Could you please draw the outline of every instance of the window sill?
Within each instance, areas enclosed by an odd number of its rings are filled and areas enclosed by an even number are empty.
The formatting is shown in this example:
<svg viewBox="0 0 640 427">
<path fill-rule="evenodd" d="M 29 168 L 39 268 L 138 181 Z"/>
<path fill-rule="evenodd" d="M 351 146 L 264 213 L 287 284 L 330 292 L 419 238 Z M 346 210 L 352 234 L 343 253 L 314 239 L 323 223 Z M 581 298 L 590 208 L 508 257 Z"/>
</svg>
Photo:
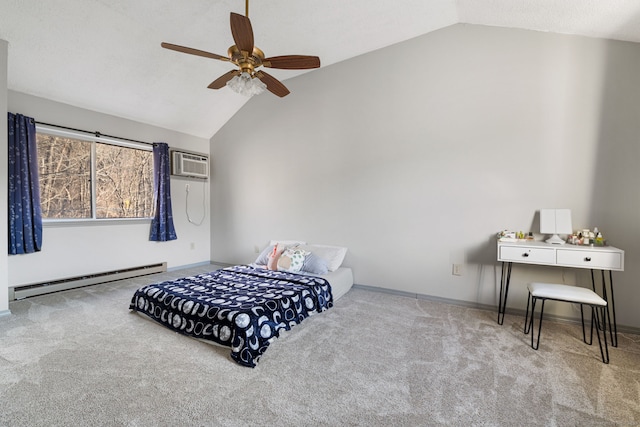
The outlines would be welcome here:
<svg viewBox="0 0 640 427">
<path fill-rule="evenodd" d="M 43 227 L 46 228 L 64 227 L 85 226 L 109 226 L 142 223 L 150 223 L 153 218 L 112 218 L 108 219 L 43 219 Z"/>
</svg>

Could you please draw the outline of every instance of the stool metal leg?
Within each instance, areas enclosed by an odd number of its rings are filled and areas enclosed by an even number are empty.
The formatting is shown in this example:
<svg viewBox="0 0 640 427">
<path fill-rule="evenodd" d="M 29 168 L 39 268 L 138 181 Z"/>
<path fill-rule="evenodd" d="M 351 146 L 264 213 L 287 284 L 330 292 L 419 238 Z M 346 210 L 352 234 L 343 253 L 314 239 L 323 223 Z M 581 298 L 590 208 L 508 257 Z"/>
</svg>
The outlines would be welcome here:
<svg viewBox="0 0 640 427">
<path fill-rule="evenodd" d="M 606 321 L 606 317 L 605 310 L 607 310 L 606 306 L 602 308 L 602 316 L 603 328 L 602 333 L 604 341 L 604 351 L 603 353 L 602 342 L 600 338 L 600 328 L 598 327 L 595 328 L 599 344 L 600 351 L 603 363 L 608 364 L 610 359 L 609 360 L 609 356 L 607 340 Z M 595 317 L 597 325 L 600 325 L 600 322 L 598 314 L 598 308 L 592 305 L 592 324 L 591 329 L 594 330 L 593 320 Z"/>
<path fill-rule="evenodd" d="M 584 321 L 583 304 L 580 304 L 581 318 L 582 326 L 583 338 L 583 342 L 589 345 L 592 345 L 593 340 L 594 318 L 594 314 L 592 309 L 591 318 L 591 324 L 590 339 L 588 342 L 586 339 L 585 325 Z M 598 325 L 596 325 L 597 329 Z"/>
<path fill-rule="evenodd" d="M 524 331 L 523 331 L 525 335 L 529 333 L 531 329 L 531 325 L 529 323 L 529 308 L 531 303 L 531 299 L 532 299 L 531 293 L 529 293 L 527 301 L 527 305 L 526 312 L 524 327 Z"/>
<path fill-rule="evenodd" d="M 531 331 L 531 345 L 534 350 L 538 350 L 539 346 L 540 339 L 541 329 L 543 318 L 544 307 L 546 299 L 542 299 L 539 323 L 537 341 L 534 347 L 534 333 L 532 328 Z M 532 299 L 531 326 L 533 329 L 534 323 L 535 306 L 538 298 L 534 297 Z"/>
</svg>

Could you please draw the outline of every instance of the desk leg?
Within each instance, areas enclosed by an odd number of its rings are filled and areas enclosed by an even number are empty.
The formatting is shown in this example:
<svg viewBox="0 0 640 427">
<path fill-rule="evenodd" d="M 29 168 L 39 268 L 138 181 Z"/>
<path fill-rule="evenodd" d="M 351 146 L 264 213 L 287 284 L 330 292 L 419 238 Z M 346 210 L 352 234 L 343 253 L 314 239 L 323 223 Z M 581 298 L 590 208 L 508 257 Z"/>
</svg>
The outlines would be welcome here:
<svg viewBox="0 0 640 427">
<path fill-rule="evenodd" d="M 499 299 L 498 312 L 498 324 L 502 325 L 504 321 L 504 318 L 506 307 L 512 267 L 512 262 L 502 262 L 501 283 Z"/>
<path fill-rule="evenodd" d="M 607 302 L 607 307 L 606 314 L 609 325 L 609 331 L 613 347 L 618 347 L 617 332 L 617 326 L 613 288 L 612 271 L 609 269 L 608 287 L 607 291 L 607 282 L 605 272 L 605 270 L 601 270 L 602 294 L 603 299 Z M 595 283 L 594 270 L 591 270 L 592 287 L 594 292 L 597 292 Z"/>
<path fill-rule="evenodd" d="M 613 286 L 612 272 L 610 269 L 609 272 L 610 301 L 611 310 L 612 312 L 613 322 L 610 322 L 610 327 L 612 323 L 613 325 L 614 334 L 612 338 L 612 344 L 614 347 L 618 347 L 617 330 L 617 323 L 616 316 L 614 299 Z M 602 272 L 603 278 L 604 283 L 604 271 Z"/>
</svg>

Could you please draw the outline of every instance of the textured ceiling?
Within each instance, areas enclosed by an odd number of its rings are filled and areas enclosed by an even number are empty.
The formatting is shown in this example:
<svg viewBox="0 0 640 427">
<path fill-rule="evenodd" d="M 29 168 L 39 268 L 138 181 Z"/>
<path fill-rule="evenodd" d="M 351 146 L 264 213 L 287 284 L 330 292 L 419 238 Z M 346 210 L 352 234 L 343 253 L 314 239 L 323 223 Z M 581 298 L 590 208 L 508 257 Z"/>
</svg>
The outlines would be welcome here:
<svg viewBox="0 0 640 427">
<path fill-rule="evenodd" d="M 218 90 L 206 89 L 209 83 L 233 67 L 228 63 L 174 52 L 160 48 L 162 40 L 224 55 L 233 43 L 229 27 L 229 12 L 244 13 L 245 2 L 241 0 L 26 0 L 0 0 L 0 38 L 9 42 L 8 81 L 9 89 L 206 138 L 211 137 L 248 99 L 225 88 Z M 457 23 L 468 23 L 527 29 L 640 42 L 640 0 L 252 0 L 249 11 L 257 45 L 269 56 L 292 54 L 318 55 L 325 66 L 424 34 Z M 301 72 L 269 69 L 269 73 L 287 84 L 286 80 Z M 275 96 L 268 93 L 259 96 Z"/>
</svg>

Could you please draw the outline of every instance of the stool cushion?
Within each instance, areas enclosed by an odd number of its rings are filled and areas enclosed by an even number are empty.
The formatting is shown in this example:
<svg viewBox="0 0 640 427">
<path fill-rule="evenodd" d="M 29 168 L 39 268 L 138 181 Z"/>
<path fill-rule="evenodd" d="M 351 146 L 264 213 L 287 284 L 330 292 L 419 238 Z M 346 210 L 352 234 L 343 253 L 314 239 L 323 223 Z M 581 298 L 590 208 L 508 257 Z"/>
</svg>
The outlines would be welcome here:
<svg viewBox="0 0 640 427">
<path fill-rule="evenodd" d="M 569 302 L 600 306 L 606 306 L 607 302 L 593 291 L 589 289 L 577 286 L 560 284 L 540 283 L 530 283 L 528 286 L 528 290 L 533 297 L 550 299 Z"/>
</svg>

